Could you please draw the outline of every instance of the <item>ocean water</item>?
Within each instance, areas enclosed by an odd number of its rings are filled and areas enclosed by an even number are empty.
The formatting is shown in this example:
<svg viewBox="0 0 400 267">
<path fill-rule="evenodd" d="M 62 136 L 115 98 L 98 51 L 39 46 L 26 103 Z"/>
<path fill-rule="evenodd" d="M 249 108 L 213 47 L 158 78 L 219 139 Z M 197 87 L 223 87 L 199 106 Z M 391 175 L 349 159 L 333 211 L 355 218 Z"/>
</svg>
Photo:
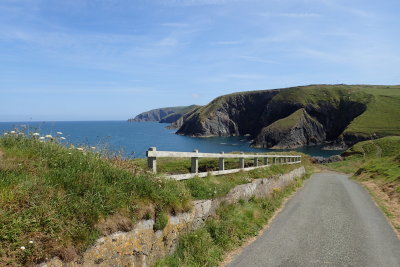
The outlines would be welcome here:
<svg viewBox="0 0 400 267">
<path fill-rule="evenodd" d="M 50 134 L 55 136 L 57 132 L 62 132 L 65 139 L 64 144 L 72 144 L 76 146 L 94 146 L 98 148 L 106 148 L 112 152 L 119 152 L 126 157 L 131 158 L 144 158 L 146 152 L 149 147 L 155 147 L 159 150 L 174 151 L 183 151 L 187 152 L 197 149 L 201 152 L 231 152 L 235 151 L 254 152 L 282 151 L 284 150 L 257 149 L 249 146 L 250 140 L 246 137 L 226 137 L 196 138 L 176 135 L 174 130 L 170 130 L 165 128 L 168 124 L 163 124 L 155 122 L 140 122 L 112 121 L 92 121 L 64 122 L 0 122 L 0 133 L 18 128 L 25 128 L 29 131 L 38 132 L 43 135 Z M 340 154 L 343 151 L 332 151 L 322 150 L 320 146 L 299 148 L 295 150 L 314 156 L 319 156 L 328 157 L 332 155 Z"/>
</svg>

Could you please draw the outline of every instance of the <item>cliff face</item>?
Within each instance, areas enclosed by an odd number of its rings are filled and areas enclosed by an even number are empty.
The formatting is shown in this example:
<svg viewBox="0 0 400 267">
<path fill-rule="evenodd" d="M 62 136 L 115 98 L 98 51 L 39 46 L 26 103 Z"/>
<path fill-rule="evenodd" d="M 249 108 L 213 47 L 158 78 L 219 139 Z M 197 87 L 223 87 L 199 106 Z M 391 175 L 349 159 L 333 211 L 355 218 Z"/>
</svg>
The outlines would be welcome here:
<svg viewBox="0 0 400 267">
<path fill-rule="evenodd" d="M 254 142 L 255 147 L 273 148 L 277 149 L 286 148 L 294 148 L 309 145 L 316 145 L 326 141 L 326 134 L 323 125 L 309 115 L 303 107 L 285 118 L 278 120 L 266 127 L 262 129 L 260 133 L 257 137 Z"/>
<path fill-rule="evenodd" d="M 260 123 L 260 118 L 266 105 L 278 92 L 277 90 L 268 90 L 270 91 L 249 92 L 241 94 L 234 94 L 218 98 L 211 102 L 209 105 L 202 107 L 183 119 L 182 125 L 177 132 L 177 134 L 196 136 L 224 136 L 245 135 L 247 134 L 254 135 L 259 132 L 262 127 Z"/>
<path fill-rule="evenodd" d="M 134 117 L 135 118 L 128 119 L 129 122 L 146 122 L 150 121 L 157 122 L 161 120 L 162 118 L 174 113 L 175 113 L 176 108 L 174 107 L 169 107 L 167 108 L 163 108 L 155 109 L 145 112 L 142 113 Z"/>
<path fill-rule="evenodd" d="M 150 121 L 164 123 L 172 123 L 176 121 L 182 117 L 185 114 L 199 107 L 200 106 L 192 105 L 191 106 L 169 107 L 156 109 L 145 112 L 142 113 L 131 119 L 128 119 L 128 122 L 146 122 Z"/>
<path fill-rule="evenodd" d="M 336 85 L 313 85 L 275 90 L 268 90 L 238 93 L 224 96 L 217 98 L 210 103 L 181 118 L 177 134 L 202 137 L 217 136 L 232 136 L 249 134 L 254 140 L 252 146 L 270 148 L 290 148 L 308 145 L 326 145 L 330 148 L 344 148 L 359 141 L 389 135 L 400 135 L 400 118 L 394 114 L 400 110 L 400 86 L 358 86 Z"/>
</svg>

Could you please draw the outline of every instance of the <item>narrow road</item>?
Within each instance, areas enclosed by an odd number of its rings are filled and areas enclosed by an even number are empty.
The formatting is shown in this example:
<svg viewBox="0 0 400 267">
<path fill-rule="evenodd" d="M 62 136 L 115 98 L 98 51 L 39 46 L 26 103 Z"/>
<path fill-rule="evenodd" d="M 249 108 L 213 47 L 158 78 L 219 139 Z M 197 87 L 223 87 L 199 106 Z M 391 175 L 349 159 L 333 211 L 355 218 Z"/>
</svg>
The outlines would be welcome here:
<svg viewBox="0 0 400 267">
<path fill-rule="evenodd" d="M 354 181 L 349 180 L 347 176 L 333 173 L 321 173 L 313 175 L 299 191 L 287 203 L 285 208 L 273 221 L 267 231 L 254 242 L 242 250 L 228 266 L 241 266 L 245 267 L 256 266 L 351 266 L 395 267 L 400 266 L 400 241 L 382 213 L 373 202 L 367 191 Z"/>
</svg>

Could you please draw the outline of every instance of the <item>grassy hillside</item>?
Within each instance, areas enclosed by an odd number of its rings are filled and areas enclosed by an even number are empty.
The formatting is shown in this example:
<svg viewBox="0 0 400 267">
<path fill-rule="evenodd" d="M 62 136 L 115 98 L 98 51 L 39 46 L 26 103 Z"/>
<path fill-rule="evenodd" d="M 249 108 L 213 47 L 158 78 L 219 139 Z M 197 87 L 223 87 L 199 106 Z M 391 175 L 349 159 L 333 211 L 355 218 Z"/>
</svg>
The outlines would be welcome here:
<svg viewBox="0 0 400 267">
<path fill-rule="evenodd" d="M 284 122 L 289 122 L 293 118 L 283 119 L 304 106 L 310 115 L 318 119 L 325 127 L 329 140 L 335 139 L 342 134 L 349 136 L 349 141 L 352 137 L 363 136 L 368 138 L 376 134 L 377 136 L 400 135 L 400 86 L 350 85 L 311 85 L 274 90 L 277 92 L 270 101 L 263 104 L 265 108 L 264 115 L 258 120 L 260 125 L 256 128 L 262 129 L 280 118 Z M 218 124 L 218 118 L 213 118 L 215 111 L 223 106 L 227 110 L 237 110 L 231 114 L 227 114 L 239 127 L 242 122 L 237 119 L 237 115 L 249 109 L 252 102 L 248 101 L 245 107 L 240 105 L 240 97 L 252 97 L 257 98 L 259 94 L 270 92 L 270 90 L 237 93 L 221 96 L 196 111 L 188 121 L 191 125 L 183 125 L 182 129 L 192 129 L 188 126 L 202 125 L 193 121 L 200 121 L 213 120 L 208 124 L 213 125 Z M 199 129 L 199 133 L 206 132 L 210 125 L 203 125 L 204 129 Z M 189 131 L 191 136 L 197 134 Z"/>
<path fill-rule="evenodd" d="M 355 145 L 343 153 L 346 157 L 344 161 L 331 163 L 328 166 L 344 172 L 353 174 L 357 172 L 370 172 L 371 177 L 385 181 L 398 181 L 400 186 L 400 164 L 398 162 L 400 155 L 400 136 L 391 136 L 383 138 L 360 142 Z M 397 189 L 400 193 L 400 187 Z M 383 168 L 380 168 L 381 164 Z"/>
<path fill-rule="evenodd" d="M 162 223 L 157 223 L 159 218 L 165 218 L 165 214 L 185 211 L 191 208 L 191 200 L 217 197 L 225 194 L 236 185 L 250 182 L 254 178 L 267 177 L 292 170 L 298 166 L 280 166 L 217 177 L 197 178 L 183 182 L 165 179 L 148 173 L 143 160 L 125 160 L 117 158 L 106 158 L 87 149 L 66 148 L 59 145 L 55 139 L 48 139 L 44 142 L 33 136 L 24 136 L 17 133 L 0 138 L 0 266 L 27 265 L 43 261 L 47 258 L 58 256 L 67 261 L 74 259 L 99 237 L 119 230 L 126 231 L 130 230 L 136 221 L 145 218 L 155 218 L 157 227 L 162 228 Z M 171 172 L 187 169 L 191 161 L 179 160 L 161 163 L 159 168 Z M 218 162 L 201 161 L 202 166 L 215 167 Z"/>
<path fill-rule="evenodd" d="M 400 136 L 392 136 L 358 143 L 344 153 L 347 156 L 344 161 L 336 162 L 327 164 L 328 168 L 348 173 L 365 185 L 372 193 L 385 212 L 391 220 L 396 229 L 400 232 Z"/>
<path fill-rule="evenodd" d="M 281 130 L 287 130 L 293 127 L 306 117 L 309 117 L 310 119 L 315 121 L 315 119 L 310 117 L 305 111 L 304 109 L 299 109 L 287 117 L 284 118 L 276 121 L 271 124 L 267 127 L 268 129 Z"/>
<path fill-rule="evenodd" d="M 347 85 L 312 85 L 306 86 L 283 89 L 280 93 L 273 98 L 272 102 L 287 102 L 305 105 L 310 105 L 319 106 L 327 101 L 338 108 L 341 100 L 349 100 L 367 105 L 367 110 L 358 117 L 345 129 L 345 133 L 348 132 L 370 134 L 375 133 L 385 135 L 400 135 L 400 100 L 400 86 Z"/>
<path fill-rule="evenodd" d="M 225 103 L 228 102 L 236 97 L 241 96 L 255 95 L 261 93 L 266 92 L 271 90 L 259 90 L 257 91 L 249 91 L 234 93 L 225 95 L 218 97 L 210 102 L 210 103 L 200 108 L 196 113 L 200 115 L 201 118 L 205 118 L 208 116 L 218 108 L 222 106 L 224 102 Z"/>
<path fill-rule="evenodd" d="M 17 137 L 0 137 L 0 265 L 37 262 L 56 255 L 67 260 L 88 247 L 103 232 L 126 230 L 146 211 L 146 206 L 150 205 L 160 212 L 179 211 L 190 209 L 190 193 L 182 183 L 170 180 L 160 180 L 145 174 L 136 175 L 116 167 L 112 162 L 104 160 L 97 154 L 62 147 L 53 142 L 41 142 L 33 138 Z M 114 225 L 114 229 L 111 228 L 107 225 Z M 21 250 L 20 247 L 26 247 L 26 250 Z M 117 221 L 113 223 L 113 216 Z"/>
<path fill-rule="evenodd" d="M 162 118 L 160 122 L 169 122 L 171 123 L 177 120 L 177 118 L 179 118 L 186 114 L 191 112 L 200 107 L 202 106 L 195 105 L 192 105 L 188 106 L 174 108 L 174 112 Z"/>
<path fill-rule="evenodd" d="M 155 109 L 138 114 L 135 118 L 128 119 L 129 122 L 142 121 L 160 121 L 164 122 L 171 123 L 178 119 L 185 114 L 194 110 L 200 106 L 195 105 L 192 105 L 188 106 L 167 107 Z"/>
</svg>

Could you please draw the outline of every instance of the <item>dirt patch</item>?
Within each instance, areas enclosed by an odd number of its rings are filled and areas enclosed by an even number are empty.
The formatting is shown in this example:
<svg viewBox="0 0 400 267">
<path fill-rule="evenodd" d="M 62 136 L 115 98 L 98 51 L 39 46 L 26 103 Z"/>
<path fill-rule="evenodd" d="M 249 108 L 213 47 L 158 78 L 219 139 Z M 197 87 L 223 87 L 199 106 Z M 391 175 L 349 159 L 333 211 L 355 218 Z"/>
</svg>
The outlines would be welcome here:
<svg viewBox="0 0 400 267">
<path fill-rule="evenodd" d="M 393 227 L 396 231 L 399 239 L 400 239 L 400 194 L 394 191 L 396 187 L 392 183 L 388 184 L 382 184 L 372 180 L 366 180 L 359 182 L 364 186 L 372 193 L 378 206 L 382 207 L 389 220 Z"/>
<path fill-rule="evenodd" d="M 117 213 L 105 219 L 100 220 L 100 221 L 96 226 L 97 229 L 104 235 L 108 235 L 115 232 L 119 231 L 123 231 L 125 232 L 130 231 L 133 227 L 133 225 L 132 220 L 121 214 Z"/>
</svg>

